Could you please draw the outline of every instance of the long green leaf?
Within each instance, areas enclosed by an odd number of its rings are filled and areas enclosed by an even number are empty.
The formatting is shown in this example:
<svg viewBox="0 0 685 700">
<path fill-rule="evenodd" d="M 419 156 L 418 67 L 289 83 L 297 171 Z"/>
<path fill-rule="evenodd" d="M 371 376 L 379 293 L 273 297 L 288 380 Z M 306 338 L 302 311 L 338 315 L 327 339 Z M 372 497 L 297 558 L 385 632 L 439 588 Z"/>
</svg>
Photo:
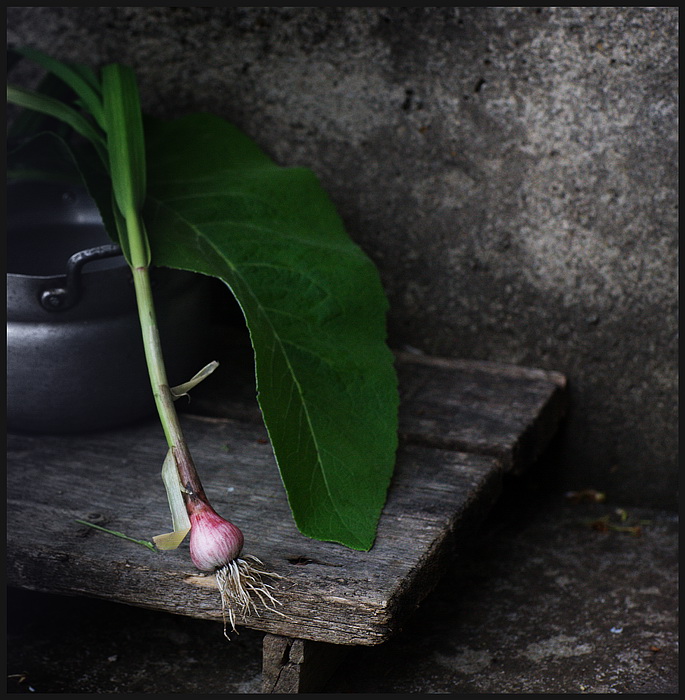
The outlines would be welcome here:
<svg viewBox="0 0 685 700">
<path fill-rule="evenodd" d="M 60 110 L 57 120 L 53 114 L 55 102 L 68 107 L 67 101 L 71 99 L 72 88 L 54 73 L 49 71 L 42 80 L 35 92 L 53 100 L 46 111 L 34 111 L 34 101 L 27 102 L 24 93 L 24 105 L 30 108 L 22 111 L 13 122 L 8 133 L 7 175 L 9 179 L 33 179 L 82 180 L 96 201 L 107 230 L 113 241 L 121 243 L 112 205 L 111 182 L 108 171 L 109 165 L 104 134 L 97 131 L 97 139 L 90 130 L 92 126 L 84 116 L 73 110 L 69 113 L 70 117 L 79 120 L 88 140 L 78 143 L 68 138 L 70 131 L 69 119 L 65 122 Z M 90 67 L 74 63 L 71 67 L 96 93 L 100 92 L 100 82 Z M 32 51 L 19 49 L 7 52 L 21 59 L 20 51 L 27 56 Z M 10 90 L 16 98 L 20 91 Z"/>
<path fill-rule="evenodd" d="M 146 167 L 145 142 L 139 96 L 135 74 L 129 67 L 118 64 L 109 64 L 102 69 L 104 115 L 112 190 L 117 205 L 126 224 L 126 245 L 122 247 L 130 263 L 135 266 L 148 266 L 150 259 L 150 252 L 146 232 L 142 229 L 139 217 L 146 195 Z"/>
<path fill-rule="evenodd" d="M 40 180 L 53 180 L 65 182 L 85 183 L 87 190 L 96 202 L 107 231 L 114 242 L 118 242 L 117 227 L 114 219 L 109 176 L 104 165 L 89 142 L 69 143 L 56 131 L 41 131 L 30 138 L 22 138 L 18 146 L 8 150 L 7 159 L 7 180 L 25 179 Z"/>
<path fill-rule="evenodd" d="M 103 162 L 107 162 L 105 143 L 102 135 L 90 121 L 74 109 L 60 101 L 33 91 L 13 86 L 7 86 L 7 99 L 9 103 L 39 112 L 58 119 L 68 125 L 78 133 L 90 141 L 96 149 Z"/>
<path fill-rule="evenodd" d="M 102 69 L 103 94 L 107 140 L 110 157 L 110 167 L 116 199 L 124 216 L 130 211 L 139 211 L 144 202 L 146 189 L 146 165 L 144 136 L 138 91 L 135 75 L 129 67 L 118 64 L 109 64 Z"/>
<path fill-rule="evenodd" d="M 43 131 L 58 131 L 62 137 L 71 131 L 66 124 L 42 113 L 27 109 L 23 109 L 12 121 L 7 133 L 8 148 L 12 148 L 15 144 L 19 143 L 24 139 L 31 138 Z M 67 97 L 71 95 L 71 91 L 65 83 L 49 72 L 41 81 L 35 92 L 62 101 Z"/>
<path fill-rule="evenodd" d="M 23 47 L 15 50 L 19 53 L 42 66 L 58 77 L 71 88 L 82 101 L 84 106 L 101 128 L 104 128 L 104 117 L 101 93 L 94 73 L 89 68 L 82 66 L 73 66 L 59 61 L 33 48 Z"/>
<path fill-rule="evenodd" d="M 102 99 L 102 89 L 100 81 L 94 70 L 89 66 L 81 64 L 71 64 L 71 69 L 81 77 L 83 81 L 89 85 L 100 99 Z"/>
<path fill-rule="evenodd" d="M 167 123 L 149 120 L 146 137 L 148 145 L 148 198 L 144 212 L 156 264 L 199 272 L 223 279 L 240 303 L 250 331 L 255 357 L 259 402 L 295 520 L 303 534 L 364 550 L 371 548 L 393 468 L 397 443 L 397 387 L 392 355 L 385 342 L 386 299 L 374 264 L 347 235 L 332 204 L 310 170 L 279 168 L 237 129 L 212 115 L 195 115 Z"/>
</svg>

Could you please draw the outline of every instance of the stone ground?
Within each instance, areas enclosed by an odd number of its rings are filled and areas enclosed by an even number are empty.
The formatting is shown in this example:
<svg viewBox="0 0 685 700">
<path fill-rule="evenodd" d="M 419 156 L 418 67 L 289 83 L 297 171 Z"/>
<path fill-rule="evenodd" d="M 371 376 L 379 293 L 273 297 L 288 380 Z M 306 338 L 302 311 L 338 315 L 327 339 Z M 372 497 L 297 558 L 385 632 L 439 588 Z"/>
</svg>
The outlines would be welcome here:
<svg viewBox="0 0 685 700">
<path fill-rule="evenodd" d="M 457 553 L 449 571 L 401 632 L 383 646 L 353 649 L 324 689 L 325 693 L 467 693 L 600 694 L 617 693 L 674 694 L 678 692 L 678 521 L 675 513 L 643 509 L 622 510 L 606 503 L 576 502 L 532 477 L 511 485 L 470 546 Z M 261 633 L 244 628 L 232 642 L 225 641 L 219 624 L 89 599 L 68 598 L 10 589 L 8 593 L 8 693 L 120 693 L 257 694 L 261 688 Z"/>
</svg>

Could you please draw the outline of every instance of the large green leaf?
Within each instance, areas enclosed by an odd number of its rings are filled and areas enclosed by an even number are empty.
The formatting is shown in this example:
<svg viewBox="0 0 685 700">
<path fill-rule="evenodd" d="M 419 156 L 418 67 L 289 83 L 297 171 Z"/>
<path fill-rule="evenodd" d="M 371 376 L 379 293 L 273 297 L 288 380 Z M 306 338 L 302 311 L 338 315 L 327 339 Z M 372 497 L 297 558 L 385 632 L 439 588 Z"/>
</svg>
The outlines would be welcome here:
<svg viewBox="0 0 685 700">
<path fill-rule="evenodd" d="M 296 523 L 305 535 L 362 550 L 371 548 L 396 457 L 398 394 L 392 354 L 385 343 L 387 303 L 375 265 L 347 235 L 333 205 L 313 174 L 307 169 L 278 167 L 239 130 L 218 117 L 200 113 L 171 122 L 146 121 L 148 188 L 144 217 L 150 239 L 154 264 L 199 272 L 223 279 L 243 309 L 254 349 L 259 403 Z"/>
</svg>

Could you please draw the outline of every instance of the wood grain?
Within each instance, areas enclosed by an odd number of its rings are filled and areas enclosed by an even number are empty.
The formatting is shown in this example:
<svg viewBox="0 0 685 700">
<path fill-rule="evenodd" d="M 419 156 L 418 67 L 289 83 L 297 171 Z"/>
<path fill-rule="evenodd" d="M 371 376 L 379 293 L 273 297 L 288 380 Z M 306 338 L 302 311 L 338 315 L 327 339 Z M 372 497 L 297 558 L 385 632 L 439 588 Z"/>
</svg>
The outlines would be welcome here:
<svg viewBox="0 0 685 700">
<path fill-rule="evenodd" d="M 396 362 L 400 391 L 400 434 L 408 441 L 498 457 L 506 471 L 521 472 L 535 461 L 558 428 L 567 408 L 566 378 L 557 372 L 486 362 L 458 360 L 397 352 Z"/>
</svg>

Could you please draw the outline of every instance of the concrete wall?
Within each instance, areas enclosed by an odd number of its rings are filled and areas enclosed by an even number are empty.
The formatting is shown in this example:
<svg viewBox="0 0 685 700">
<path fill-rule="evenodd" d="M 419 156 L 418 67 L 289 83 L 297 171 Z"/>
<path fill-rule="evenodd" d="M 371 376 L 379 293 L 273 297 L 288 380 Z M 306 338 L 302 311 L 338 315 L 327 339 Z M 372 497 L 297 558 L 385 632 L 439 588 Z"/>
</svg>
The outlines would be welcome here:
<svg viewBox="0 0 685 700">
<path fill-rule="evenodd" d="M 678 14 L 673 7 L 465 8 L 354 8 L 37 7 L 8 9 L 9 44 L 33 45 L 61 58 L 99 65 L 111 61 L 127 62 L 138 71 L 145 109 L 164 118 L 207 109 L 236 123 L 282 165 L 307 165 L 317 173 L 334 200 L 352 235 L 378 264 L 392 307 L 390 322 L 392 339 L 434 354 L 509 362 L 559 370 L 568 375 L 573 403 L 563 449 L 563 483 L 568 488 L 598 487 L 616 502 L 674 507 L 677 487 L 677 67 Z"/>
</svg>

